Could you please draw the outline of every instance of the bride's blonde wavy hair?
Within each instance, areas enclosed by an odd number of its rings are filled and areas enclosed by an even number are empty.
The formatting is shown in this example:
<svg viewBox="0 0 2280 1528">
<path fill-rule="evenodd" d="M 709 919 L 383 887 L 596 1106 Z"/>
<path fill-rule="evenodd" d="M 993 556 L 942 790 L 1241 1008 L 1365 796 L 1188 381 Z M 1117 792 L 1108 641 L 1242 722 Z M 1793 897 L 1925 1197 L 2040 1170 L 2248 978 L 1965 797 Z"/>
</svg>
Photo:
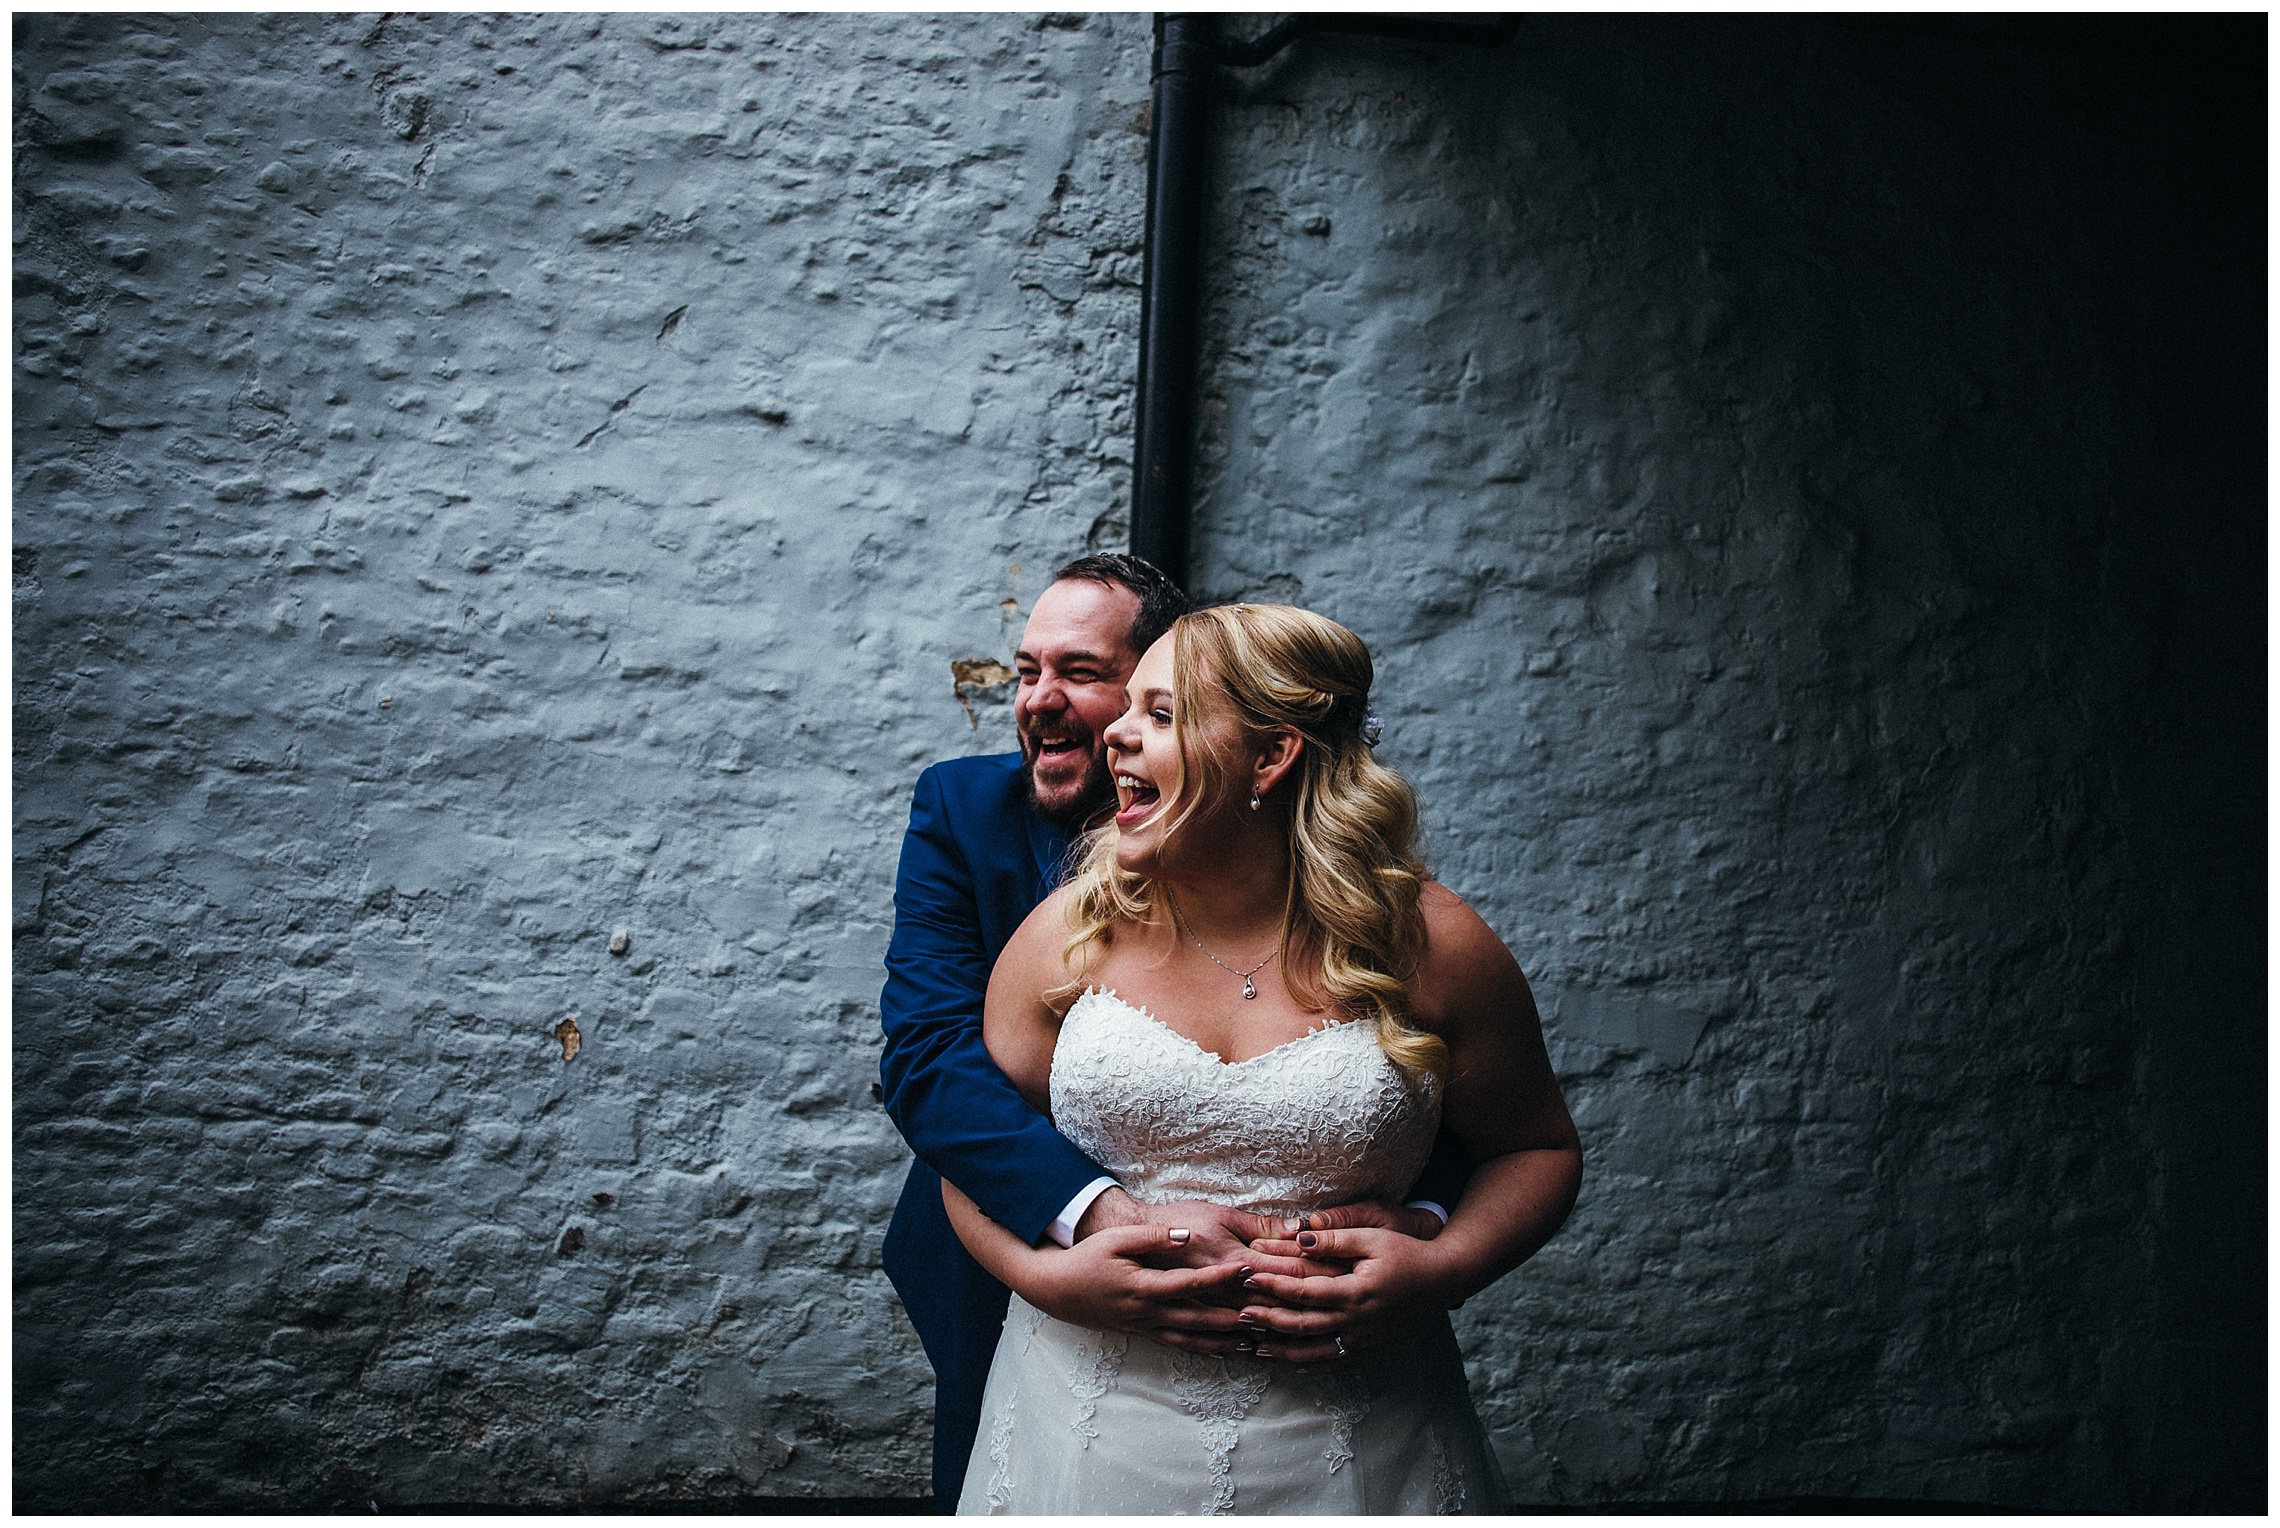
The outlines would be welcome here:
<svg viewBox="0 0 2280 1528">
<path fill-rule="evenodd" d="M 1366 647 L 1347 627 L 1291 606 L 1236 604 L 1196 610 L 1174 623 L 1174 734 L 1179 770 L 1158 804 L 1167 849 L 1196 814 L 1246 790 L 1238 779 L 1250 746 L 1288 726 L 1304 740 L 1296 763 L 1273 794 L 1287 813 L 1289 862 L 1282 944 L 1286 982 L 1303 1007 L 1374 1017 L 1380 1047 L 1407 1075 L 1445 1078 L 1449 1053 L 1442 1039 L 1413 1026 L 1406 984 L 1424 939 L 1418 901 L 1426 869 L 1415 851 L 1419 814 L 1408 781 L 1375 760 L 1363 732 L 1374 668 Z M 1154 882 L 1117 864 L 1118 829 L 1112 822 L 1092 832 L 1082 846 L 1067 908 L 1072 932 L 1062 956 L 1079 974 L 1047 996 L 1058 1005 L 1086 987 L 1094 951 L 1111 943 L 1118 923 L 1151 921 L 1158 901 Z M 1243 747 L 1199 749 L 1189 722 L 1224 706 L 1233 710 Z"/>
</svg>

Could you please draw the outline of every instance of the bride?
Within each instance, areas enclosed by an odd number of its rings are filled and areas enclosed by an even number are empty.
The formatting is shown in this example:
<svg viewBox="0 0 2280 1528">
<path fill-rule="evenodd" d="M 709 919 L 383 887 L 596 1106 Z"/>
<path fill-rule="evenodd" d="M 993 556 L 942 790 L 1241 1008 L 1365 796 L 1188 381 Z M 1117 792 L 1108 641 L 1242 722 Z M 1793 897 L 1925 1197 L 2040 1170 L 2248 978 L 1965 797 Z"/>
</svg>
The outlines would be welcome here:
<svg viewBox="0 0 2280 1528">
<path fill-rule="evenodd" d="M 1360 1200 L 1397 1201 L 1418 1173 L 1444 1120 L 1473 1163 L 1463 1200 L 1431 1241 L 1368 1228 L 1316 1232 L 1289 1218 L 1291 1240 L 1258 1241 L 1238 1262 L 1178 1273 L 1202 1317 L 1186 1329 L 1098 1330 L 1053 1317 L 1072 1253 L 1022 1244 L 945 1181 L 950 1218 L 973 1256 L 1015 1292 L 988 1381 L 978 1445 L 958 1509 L 963 1513 L 1416 1513 L 1501 1510 L 1503 1499 L 1445 1312 L 1531 1255 L 1565 1219 L 1580 1180 L 1580 1145 L 1547 1061 L 1529 988 L 1510 953 L 1464 901 L 1429 879 L 1413 851 L 1417 810 L 1408 784 L 1373 759 L 1364 730 L 1373 667 L 1363 643 L 1340 624 L 1288 606 L 1232 605 L 1190 613 L 1144 655 L 1130 682 L 1128 709 L 1106 735 L 1120 809 L 1085 845 L 1076 875 L 1032 914 L 1004 951 L 989 984 L 984 1031 L 989 1053 L 1023 1094 L 1140 1201 L 1208 1200 L 1282 1218 Z M 1180 1229 L 1133 1225 L 1095 1234 L 1129 1240 L 1118 1252 L 1174 1268 L 1190 1238 Z"/>
</svg>

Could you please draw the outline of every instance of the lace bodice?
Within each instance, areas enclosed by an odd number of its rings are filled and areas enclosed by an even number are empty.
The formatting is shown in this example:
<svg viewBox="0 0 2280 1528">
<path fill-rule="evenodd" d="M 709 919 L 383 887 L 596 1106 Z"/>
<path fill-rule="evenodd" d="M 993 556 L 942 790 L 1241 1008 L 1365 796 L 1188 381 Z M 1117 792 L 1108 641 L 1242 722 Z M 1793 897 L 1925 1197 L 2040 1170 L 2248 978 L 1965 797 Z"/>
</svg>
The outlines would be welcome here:
<svg viewBox="0 0 2280 1528">
<path fill-rule="evenodd" d="M 1150 1203 L 1197 1198 L 1273 1214 L 1297 1213 L 1366 1198 L 1395 1200 L 1413 1183 L 1430 1152 L 1438 1125 L 1439 1089 L 1430 1079 L 1414 1083 L 1382 1053 L 1368 1022 L 1332 1023 L 1243 1062 L 1228 1064 L 1112 992 L 1090 988 L 1071 1006 L 1062 1024 L 1049 1079 L 1055 1126 L 1137 1198 Z"/>
</svg>

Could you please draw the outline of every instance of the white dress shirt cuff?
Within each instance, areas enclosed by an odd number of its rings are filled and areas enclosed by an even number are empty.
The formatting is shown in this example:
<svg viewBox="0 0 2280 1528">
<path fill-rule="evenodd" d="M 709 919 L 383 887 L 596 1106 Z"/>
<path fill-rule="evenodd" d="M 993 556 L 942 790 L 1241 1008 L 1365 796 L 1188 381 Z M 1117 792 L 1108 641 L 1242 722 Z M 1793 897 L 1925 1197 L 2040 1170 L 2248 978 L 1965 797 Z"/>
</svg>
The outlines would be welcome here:
<svg viewBox="0 0 2280 1528">
<path fill-rule="evenodd" d="M 1434 1214 L 1445 1227 L 1450 1217 L 1449 1211 L 1438 1203 L 1425 1200 L 1408 1201 L 1404 1207 L 1424 1209 Z"/>
<path fill-rule="evenodd" d="M 1091 1181 L 1073 1198 L 1048 1228 L 1048 1233 L 1054 1241 L 1064 1248 L 1072 1246 L 1076 1238 L 1076 1227 L 1086 1212 L 1102 1192 L 1117 1185 L 1113 1178 L 1105 1175 Z"/>
</svg>

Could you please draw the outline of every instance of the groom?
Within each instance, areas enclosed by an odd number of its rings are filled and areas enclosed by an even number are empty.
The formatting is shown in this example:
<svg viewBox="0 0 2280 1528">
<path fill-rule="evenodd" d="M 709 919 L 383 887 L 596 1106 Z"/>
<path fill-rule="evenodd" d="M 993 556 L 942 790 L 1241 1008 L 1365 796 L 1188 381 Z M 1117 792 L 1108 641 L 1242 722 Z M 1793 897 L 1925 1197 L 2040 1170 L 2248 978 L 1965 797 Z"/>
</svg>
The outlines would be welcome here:
<svg viewBox="0 0 2280 1528">
<path fill-rule="evenodd" d="M 1166 575 L 1138 557 L 1104 553 L 1068 563 L 1036 601 L 1020 642 L 1015 716 L 1020 753 L 942 761 L 920 775 L 899 866 L 882 1009 L 885 1042 L 880 1065 L 886 1108 L 916 1154 L 887 1235 L 883 1262 L 937 1373 L 933 1485 L 939 1509 L 954 1511 L 977 1427 L 983 1393 L 1009 1294 L 969 1256 L 951 1228 L 940 1195 L 945 1174 L 989 1216 L 1032 1244 L 1050 1239 L 1072 1249 L 1071 1286 L 1108 1304 L 1123 1296 L 1155 1301 L 1161 1327 L 1196 1325 L 1190 1304 L 1157 1298 L 1149 1268 L 1086 1243 L 1092 1231 L 1149 1220 L 1189 1227 L 1191 1262 L 1259 1261 L 1249 1242 L 1282 1234 L 1282 1224 L 1214 1205 L 1145 1206 L 1132 1199 L 1023 1100 L 989 1058 L 982 1039 L 982 1005 L 991 969 L 1011 934 L 1061 879 L 1073 839 L 1114 802 L 1103 734 L 1125 708 L 1125 683 L 1140 656 L 1189 606 Z M 1454 1203 L 1463 1171 L 1438 1159 L 1432 1175 L 1440 1204 Z M 1083 1322 L 1081 1308 L 1053 1312 Z M 1410 1221 L 1429 1234 L 1436 1221 Z"/>
</svg>

